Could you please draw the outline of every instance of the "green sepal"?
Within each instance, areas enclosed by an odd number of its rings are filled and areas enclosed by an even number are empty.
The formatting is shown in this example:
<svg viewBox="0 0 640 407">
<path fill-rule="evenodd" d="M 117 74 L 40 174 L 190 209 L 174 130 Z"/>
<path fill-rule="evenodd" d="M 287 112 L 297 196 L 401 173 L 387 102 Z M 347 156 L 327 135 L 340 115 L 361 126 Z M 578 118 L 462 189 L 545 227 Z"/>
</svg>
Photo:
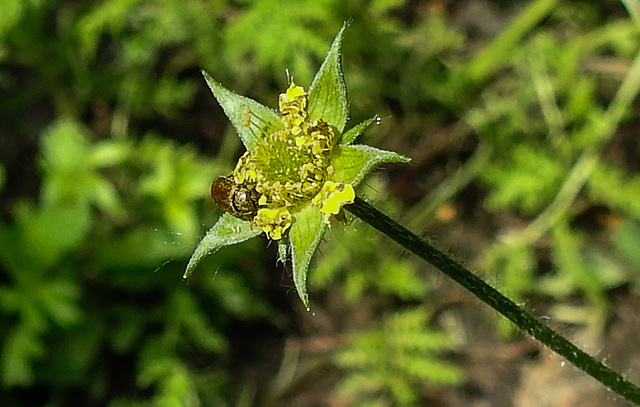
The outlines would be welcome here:
<svg viewBox="0 0 640 407">
<path fill-rule="evenodd" d="M 372 122 L 379 119 L 378 115 L 364 121 L 345 132 L 341 137 L 339 144 L 344 145 L 349 145 L 353 143 Z"/>
<path fill-rule="evenodd" d="M 332 177 L 332 181 L 339 182 L 356 186 L 371 172 L 380 165 L 386 163 L 408 163 L 411 159 L 401 154 L 390 151 L 377 149 L 366 145 L 353 145 L 349 146 L 339 145 L 334 148 L 334 155 L 332 158 L 332 164 L 335 171 Z"/>
<path fill-rule="evenodd" d="M 252 150 L 260 139 L 262 137 L 283 128 L 282 120 L 277 112 L 263 105 L 252 99 L 237 94 L 225 88 L 211 77 L 206 71 L 201 71 L 204 77 L 215 98 L 222 107 L 226 115 L 231 122 L 247 150 Z M 246 117 L 247 113 L 247 107 L 250 109 L 251 115 L 249 126 L 245 126 L 247 123 Z"/>
<path fill-rule="evenodd" d="M 312 206 L 307 206 L 294 215 L 294 221 L 289 232 L 294 283 L 299 296 L 307 310 L 309 309 L 309 300 L 307 292 L 306 284 L 308 268 L 312 257 L 320 243 L 326 229 L 326 226 L 318 209 Z"/>
<path fill-rule="evenodd" d="M 309 96 L 308 117 L 310 121 L 322 118 L 338 130 L 339 134 L 343 131 L 347 121 L 349 109 L 349 102 L 347 96 L 347 90 L 341 66 L 341 53 L 340 49 L 344 31 L 347 26 L 345 23 L 336 36 L 329 51 L 322 65 L 316 74 L 309 89 Z"/>
<path fill-rule="evenodd" d="M 222 247 L 240 243 L 257 236 L 263 232 L 259 229 L 255 229 L 251 227 L 251 223 L 235 217 L 225 212 L 219 219 L 217 223 L 209 230 L 200 242 L 188 262 L 183 278 L 187 278 L 204 257 L 214 253 Z"/>
</svg>

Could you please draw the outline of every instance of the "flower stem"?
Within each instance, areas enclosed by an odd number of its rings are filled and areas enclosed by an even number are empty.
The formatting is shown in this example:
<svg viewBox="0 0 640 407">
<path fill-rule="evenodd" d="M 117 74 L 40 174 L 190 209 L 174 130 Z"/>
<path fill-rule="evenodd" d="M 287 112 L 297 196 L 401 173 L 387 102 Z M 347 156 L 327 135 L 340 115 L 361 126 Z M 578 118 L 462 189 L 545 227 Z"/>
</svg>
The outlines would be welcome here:
<svg viewBox="0 0 640 407">
<path fill-rule="evenodd" d="M 380 212 L 364 200 L 356 197 L 355 203 L 345 207 L 350 212 L 389 237 L 408 250 L 419 256 L 464 287 L 485 303 L 513 322 L 520 328 L 580 369 L 629 401 L 640 406 L 640 388 L 594 358 L 537 319 L 464 267 L 384 214 Z"/>
</svg>

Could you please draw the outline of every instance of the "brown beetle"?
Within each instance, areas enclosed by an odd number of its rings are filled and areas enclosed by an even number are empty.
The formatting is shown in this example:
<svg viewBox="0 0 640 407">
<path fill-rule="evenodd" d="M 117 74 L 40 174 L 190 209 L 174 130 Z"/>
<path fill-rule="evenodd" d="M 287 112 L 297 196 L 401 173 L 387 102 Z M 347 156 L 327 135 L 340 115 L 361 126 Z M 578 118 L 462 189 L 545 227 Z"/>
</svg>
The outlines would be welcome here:
<svg viewBox="0 0 640 407">
<path fill-rule="evenodd" d="M 236 217 L 246 220 L 252 220 L 258 212 L 259 206 L 258 201 L 261 195 L 253 185 L 238 184 L 234 182 L 233 177 L 219 177 L 213 181 L 211 188 L 211 195 L 216 204 L 223 210 Z"/>
</svg>

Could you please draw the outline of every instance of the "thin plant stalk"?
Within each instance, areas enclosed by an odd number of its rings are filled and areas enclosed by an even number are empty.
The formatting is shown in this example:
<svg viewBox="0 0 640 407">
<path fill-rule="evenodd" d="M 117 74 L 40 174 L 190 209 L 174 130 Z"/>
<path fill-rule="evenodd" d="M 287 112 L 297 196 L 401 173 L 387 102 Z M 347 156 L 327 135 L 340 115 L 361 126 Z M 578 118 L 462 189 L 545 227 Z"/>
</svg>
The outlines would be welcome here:
<svg viewBox="0 0 640 407">
<path fill-rule="evenodd" d="M 425 260 L 462 286 L 534 338 L 601 383 L 627 400 L 640 406 L 640 388 L 594 358 L 529 313 L 460 264 L 413 233 L 376 209 L 364 200 L 356 198 L 355 203 L 345 207 L 348 211 L 375 228 L 408 250 Z"/>
</svg>

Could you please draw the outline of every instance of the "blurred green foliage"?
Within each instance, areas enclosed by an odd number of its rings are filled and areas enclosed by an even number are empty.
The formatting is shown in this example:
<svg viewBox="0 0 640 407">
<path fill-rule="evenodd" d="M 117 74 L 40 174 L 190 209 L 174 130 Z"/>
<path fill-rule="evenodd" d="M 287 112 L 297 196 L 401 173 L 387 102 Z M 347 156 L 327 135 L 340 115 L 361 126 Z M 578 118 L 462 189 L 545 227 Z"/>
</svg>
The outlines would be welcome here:
<svg viewBox="0 0 640 407">
<path fill-rule="evenodd" d="M 555 314 L 553 306 L 549 312 L 554 319 L 575 323 L 585 323 L 597 330 L 602 329 L 608 310 L 607 291 L 637 279 L 621 265 L 619 251 L 598 246 L 597 242 L 588 238 L 579 218 L 584 213 L 578 209 L 582 201 L 591 207 L 603 207 L 616 217 L 638 220 L 636 175 L 627 176 L 623 164 L 604 157 L 610 142 L 627 118 L 639 88 L 640 65 L 637 58 L 640 31 L 635 21 L 617 21 L 560 38 L 547 31 L 537 33 L 512 54 L 508 63 L 510 80 L 504 79 L 500 87 L 483 90 L 481 105 L 471 111 L 470 120 L 475 129 L 488 129 L 482 141 L 492 144 L 494 158 L 477 174 L 488 187 L 487 208 L 494 212 L 507 210 L 530 218 L 524 226 L 507 231 L 487 252 L 486 263 L 487 271 L 500 279 L 511 296 L 518 298 L 534 292 L 553 296 L 561 303 L 576 295 L 583 297 L 576 309 L 585 307 L 589 312 Z M 542 270 L 535 251 L 549 248 L 552 271 Z"/>
<path fill-rule="evenodd" d="M 270 284 L 290 285 L 287 275 L 277 278 L 271 272 L 275 256 L 256 241 L 228 249 L 207 260 L 187 283 L 181 280 L 185 260 L 199 236 L 218 216 L 207 198 L 210 180 L 229 171 L 240 148 L 198 73 L 204 67 L 230 88 L 273 107 L 287 81 L 286 68 L 299 84 L 307 85 L 343 21 L 352 19 L 343 48 L 354 124 L 377 113 L 385 120 L 365 134 L 369 141 L 416 158 L 415 169 L 433 168 L 420 157 L 432 138 L 456 125 L 470 129 L 456 137 L 476 145 L 490 158 L 443 167 L 445 175 L 466 174 L 438 191 L 437 202 L 464 208 L 467 188 L 481 191 L 474 209 L 488 218 L 508 219 L 511 226 L 498 224 L 495 242 L 477 249 L 483 272 L 516 299 L 538 296 L 550 301 L 550 317 L 603 330 L 610 307 L 609 290 L 627 285 L 639 295 L 640 188 L 635 141 L 624 127 L 638 122 L 632 110 L 637 88 L 640 25 L 624 11 L 638 10 L 637 2 L 531 1 L 508 11 L 494 10 L 500 23 L 492 31 L 473 35 L 476 23 L 450 17 L 461 10 L 440 1 L 316 1 L 94 0 L 75 2 L 48 0 L 5 0 L 0 18 L 0 374 L 2 405 L 218 406 L 236 404 L 253 384 L 240 380 L 233 354 L 243 353 L 245 342 L 234 343 L 233 326 L 258 322 L 286 331 L 282 308 L 267 300 Z M 451 386 L 463 380 L 459 369 L 445 363 L 443 352 L 451 350 L 450 333 L 431 324 L 435 314 L 413 304 L 433 299 L 434 291 L 419 268 L 365 226 L 356 222 L 334 228 L 311 276 L 311 302 L 322 308 L 322 290 L 352 308 L 374 295 L 387 316 L 349 331 L 345 341 L 334 349 L 331 361 L 342 373 L 334 392 L 357 405 L 417 405 L 423 386 Z M 596 236 L 585 224 L 585 212 L 601 208 L 610 220 Z M 411 206 L 409 214 L 433 213 L 429 194 Z M 401 216 L 401 190 L 398 197 L 383 204 Z M 373 189 L 387 191 L 385 182 L 372 181 Z M 383 201 L 384 192 L 370 194 Z"/>
<path fill-rule="evenodd" d="M 429 315 L 422 307 L 398 310 L 383 321 L 382 328 L 358 333 L 351 340 L 337 356 L 337 364 L 349 373 L 338 385 L 338 394 L 348 399 L 358 400 L 352 404 L 356 406 L 385 405 L 411 406 L 417 404 L 419 399 L 419 391 L 424 385 L 449 386 L 457 384 L 462 380 L 459 369 L 447 362 L 438 359 L 438 353 L 451 347 L 450 337 L 426 327 Z"/>
<path fill-rule="evenodd" d="M 348 221 L 345 226 L 331 231 L 330 238 L 322 248 L 331 255 L 319 256 L 310 275 L 310 288 L 315 289 L 326 289 L 334 295 L 340 294 L 352 305 L 359 302 L 372 293 L 384 293 L 393 298 L 398 298 L 407 301 L 424 299 L 429 291 L 427 282 L 419 277 L 415 266 L 408 258 L 397 258 L 397 248 L 384 244 L 385 237 L 379 234 L 372 234 L 366 225 Z M 384 191 L 388 188 L 379 177 L 372 177 L 366 185 L 373 191 Z M 398 212 L 398 205 L 388 198 L 386 206 L 387 211 Z M 380 192 L 369 197 L 373 199 L 384 194 Z M 335 292 L 336 286 L 340 287 L 341 293 Z"/>
</svg>

